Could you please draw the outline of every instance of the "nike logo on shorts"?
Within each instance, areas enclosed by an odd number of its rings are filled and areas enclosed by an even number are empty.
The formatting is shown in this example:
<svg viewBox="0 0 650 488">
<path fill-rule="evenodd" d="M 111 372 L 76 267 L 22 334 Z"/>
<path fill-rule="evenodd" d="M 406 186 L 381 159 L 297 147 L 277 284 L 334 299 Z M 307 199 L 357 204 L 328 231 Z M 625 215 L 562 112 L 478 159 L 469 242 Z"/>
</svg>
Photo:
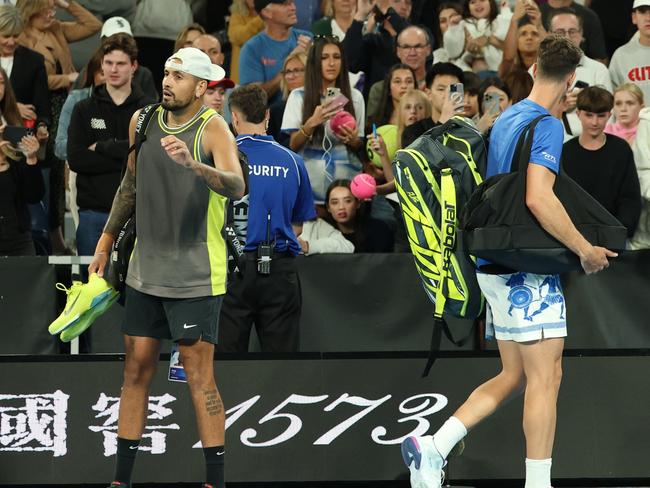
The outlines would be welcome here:
<svg viewBox="0 0 650 488">
<path fill-rule="evenodd" d="M 220 451 L 222 452 L 217 452 L 217 456 L 221 456 L 224 455 L 225 451 Z"/>
<path fill-rule="evenodd" d="M 129 449 L 134 450 L 138 449 L 140 447 L 138 446 L 129 446 Z"/>
<path fill-rule="evenodd" d="M 195 324 L 189 325 L 185 323 L 183 327 L 184 329 L 188 329 L 196 327 L 199 324 Z"/>
</svg>

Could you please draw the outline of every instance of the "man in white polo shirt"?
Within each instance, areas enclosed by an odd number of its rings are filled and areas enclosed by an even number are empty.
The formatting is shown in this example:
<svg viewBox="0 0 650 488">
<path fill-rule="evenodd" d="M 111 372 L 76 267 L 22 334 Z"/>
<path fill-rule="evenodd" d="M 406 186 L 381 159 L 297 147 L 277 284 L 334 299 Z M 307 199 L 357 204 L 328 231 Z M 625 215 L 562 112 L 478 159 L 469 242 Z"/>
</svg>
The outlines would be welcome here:
<svg viewBox="0 0 650 488">
<path fill-rule="evenodd" d="M 629 82 L 635 83 L 643 92 L 645 100 L 650 100 L 650 0 L 634 0 L 632 15 L 632 21 L 637 27 L 638 31 L 629 42 L 617 49 L 612 57 L 609 68 L 614 87 Z"/>
</svg>

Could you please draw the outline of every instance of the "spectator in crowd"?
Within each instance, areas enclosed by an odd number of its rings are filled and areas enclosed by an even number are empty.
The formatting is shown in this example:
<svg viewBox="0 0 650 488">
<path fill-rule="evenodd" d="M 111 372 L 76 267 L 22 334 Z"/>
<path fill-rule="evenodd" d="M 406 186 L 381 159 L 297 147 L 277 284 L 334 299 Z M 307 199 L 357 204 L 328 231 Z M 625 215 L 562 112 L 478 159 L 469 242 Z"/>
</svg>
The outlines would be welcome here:
<svg viewBox="0 0 650 488">
<path fill-rule="evenodd" d="M 462 20 L 456 24 L 451 23 L 444 35 L 444 45 L 451 59 L 459 59 L 458 63 L 467 66 L 468 70 L 477 72 L 486 71 L 497 72 L 503 56 L 502 47 L 507 33 L 512 12 L 507 5 L 502 6 L 500 12 L 495 0 L 464 0 L 463 7 Z M 458 17 L 453 17 L 453 21 L 457 21 Z"/>
<path fill-rule="evenodd" d="M 332 37 L 315 39 L 308 55 L 305 74 L 305 86 L 292 91 L 287 101 L 282 124 L 282 131 L 290 134 L 290 148 L 300 154 L 305 162 L 314 194 L 314 199 L 317 204 L 324 204 L 327 187 L 332 180 L 342 178 L 351 178 L 362 170 L 362 164 L 356 153 L 362 146 L 362 138 L 364 134 L 365 108 L 362 94 L 350 86 L 344 52 L 340 42 Z M 346 111 L 356 120 L 356 126 L 353 130 L 343 123 L 336 134 L 330 127 L 329 119 L 342 109 Z M 329 87 L 338 88 L 347 101 L 343 107 L 337 100 L 327 100 L 325 96 Z"/>
<path fill-rule="evenodd" d="M 614 90 L 614 107 L 613 111 L 615 122 L 606 125 L 605 132 L 609 134 L 615 135 L 625 140 L 632 146 L 635 142 L 639 123 L 641 110 L 644 106 L 644 95 L 640 88 L 635 84 L 631 83 L 625 83 Z"/>
<path fill-rule="evenodd" d="M 136 12 L 136 0 L 83 0 L 83 5 L 92 13 L 100 18 L 106 19 L 115 16 L 119 16 L 132 21 Z"/>
<path fill-rule="evenodd" d="M 582 125 L 582 130 L 580 135 L 564 144 L 562 154 L 562 169 L 626 227 L 630 238 L 634 235 L 641 210 L 641 193 L 633 153 L 629 145 L 617 136 L 605 134 L 604 130 L 611 113 L 614 101 L 612 94 L 602 87 L 592 86 L 581 91 L 577 98 L 577 115 Z"/>
<path fill-rule="evenodd" d="M 326 220 L 343 234 L 346 239 L 353 243 L 355 253 L 384 253 L 393 252 L 393 236 L 387 224 L 380 220 L 370 217 L 364 206 L 352 193 L 350 189 L 350 180 L 344 179 L 339 179 L 332 182 L 326 190 L 326 206 L 328 214 Z"/>
<path fill-rule="evenodd" d="M 426 86 L 426 64 L 431 54 L 431 42 L 428 34 L 423 28 L 412 26 L 404 29 L 397 37 L 396 54 L 400 63 L 413 70 L 415 76 L 416 88 L 424 89 Z M 383 95 L 385 80 L 381 80 L 371 86 L 368 98 L 368 118 L 376 117 L 378 108 L 384 100 Z M 387 75 L 393 70 L 392 66 Z"/>
<path fill-rule="evenodd" d="M 589 7 L 594 11 L 599 18 L 603 29 L 606 48 L 608 57 L 611 58 L 616 49 L 628 42 L 633 32 L 632 25 L 629 13 L 632 9 L 634 0 L 619 0 L 615 1 L 607 0 L 591 0 Z"/>
<path fill-rule="evenodd" d="M 397 125 L 398 109 L 401 97 L 410 89 L 417 89 L 415 72 L 407 65 L 399 62 L 390 69 L 381 85 L 381 92 L 376 101 L 377 106 L 372 107 L 369 100 L 366 132 L 369 132 L 369 128 L 374 124 L 378 127 L 389 124 L 393 125 Z"/>
<path fill-rule="evenodd" d="M 27 204 L 39 202 L 45 193 L 43 178 L 40 170 L 37 166 L 38 161 L 37 154 L 39 147 L 39 143 L 35 136 L 25 136 L 16 148 L 7 141 L 0 139 L 0 256 L 14 256 L 35 255 L 35 249 L 30 230 L 30 216 Z M 1 111 L 0 130 L 0 136 L 7 125 L 22 126 L 22 118 L 19 112 L 14 94 L 6 72 L 0 68 L 0 107 Z"/>
<path fill-rule="evenodd" d="M 545 3 L 541 3 L 540 7 L 542 15 L 542 21 L 545 29 L 549 31 L 551 15 L 555 9 L 565 8 L 569 7 L 581 18 L 584 32 L 583 39 L 585 43 L 581 46 L 586 56 L 604 63 L 607 61 L 607 53 L 604 40 L 604 36 L 600 20 L 596 14 L 590 9 L 580 4 L 573 0 L 549 0 Z"/>
<path fill-rule="evenodd" d="M 509 88 L 511 93 L 511 100 L 513 105 L 528 97 L 532 89 L 534 81 L 528 71 L 521 69 L 515 69 L 507 73 L 503 79 L 506 84 Z"/>
<path fill-rule="evenodd" d="M 82 71 L 77 81 L 81 81 L 80 88 L 71 90 L 62 108 L 57 130 L 55 141 L 55 153 L 56 157 L 63 161 L 68 161 L 67 152 L 68 132 L 72 111 L 78 102 L 87 98 L 90 96 L 94 88 L 105 83 L 102 67 L 103 52 L 101 46 L 95 52 L 84 69 Z M 68 203 L 76 229 L 79 223 L 79 216 L 76 198 L 77 194 L 76 183 L 76 173 L 71 170 L 68 173 L 68 179 L 69 199 Z"/>
<path fill-rule="evenodd" d="M 269 96 L 270 104 L 281 98 L 280 85 L 282 76 L 281 68 L 285 58 L 295 50 L 306 52 L 311 42 L 311 32 L 298 30 L 293 27 L 297 21 L 295 4 L 293 0 L 255 0 L 255 7 L 265 23 L 264 30 L 250 39 L 242 48 L 239 63 L 240 84 L 260 83 Z"/>
<path fill-rule="evenodd" d="M 482 82 L 480 77 L 475 73 L 471 71 L 467 71 L 463 73 L 464 77 L 464 107 L 463 116 L 470 118 L 476 122 L 479 116 L 479 106 L 478 99 L 479 91 Z"/>
<path fill-rule="evenodd" d="M 227 33 L 231 46 L 231 55 L 230 76 L 235 83 L 239 83 L 239 61 L 241 48 L 248 40 L 260 32 L 264 27 L 264 23 L 261 17 L 257 13 L 255 9 L 254 0 L 234 0 L 230 8 L 231 14 Z"/>
<path fill-rule="evenodd" d="M 368 93 L 373 84 L 383 79 L 390 68 L 397 60 L 395 56 L 395 45 L 398 34 L 408 26 L 408 21 L 400 16 L 389 4 L 389 0 L 373 3 L 363 0 L 357 2 L 357 9 L 352 25 L 346 34 L 345 43 L 346 58 L 351 71 L 356 72 L 361 71 L 365 73 L 364 94 Z"/>
<path fill-rule="evenodd" d="M 223 66 L 225 57 L 219 39 L 210 34 L 201 34 L 193 42 L 192 46 L 198 48 L 209 56 L 212 64 Z"/>
<path fill-rule="evenodd" d="M 316 217 L 308 175 L 302 160 L 298 155 L 278 144 L 265 134 L 269 115 L 266 92 L 257 85 L 235 88 L 230 97 L 233 125 L 236 133 L 238 149 L 247 156 L 249 164 L 249 194 L 245 198 L 234 203 L 234 211 L 240 220 L 245 220 L 244 251 L 239 264 L 240 272 L 231 277 L 222 308 L 219 329 L 219 350 L 227 352 L 247 352 L 251 329 L 254 323 L 263 352 L 296 352 L 299 346 L 299 322 L 302 302 L 299 279 L 294 259 L 302 250 L 297 238 L 302 232 L 303 223 Z M 271 260 L 265 263 L 259 256 L 266 256 Z"/>
<path fill-rule="evenodd" d="M 208 107 L 213 109 L 222 116 L 224 116 L 226 94 L 226 90 L 234 88 L 235 84 L 230 78 L 224 78 L 218 81 L 212 81 L 208 83 L 206 91 L 203 97 L 203 104 Z"/>
<path fill-rule="evenodd" d="M 565 112 L 565 131 L 571 136 L 580 136 L 583 125 L 576 114 L 576 99 L 580 90 L 586 86 L 600 86 L 611 92 L 612 85 L 608 69 L 604 64 L 590 58 L 583 54 L 581 61 L 576 70 L 576 80 L 572 89 L 567 94 L 564 106 Z M 549 25 L 551 33 L 565 37 L 578 47 L 583 43 L 583 28 L 581 19 L 571 8 L 556 8 L 549 15 Z"/>
<path fill-rule="evenodd" d="M 21 13 L 25 28 L 17 40 L 21 45 L 34 50 L 43 55 L 48 79 L 52 116 L 49 132 L 56 134 L 61 110 L 70 88 L 79 75 L 74 68 L 68 43 L 84 39 L 99 31 L 102 25 L 94 16 L 75 1 L 57 0 L 18 0 L 16 4 Z M 70 253 L 64 242 L 62 228 L 65 208 L 64 171 L 64 163 L 54 156 L 54 138 L 49 138 L 46 150 L 45 162 L 50 168 L 47 189 L 49 193 L 48 201 L 44 202 L 48 215 L 51 251 L 55 254 Z M 76 20 L 68 22 L 62 22 L 54 18 L 56 6 L 65 9 Z"/>
<path fill-rule="evenodd" d="M 398 131 L 397 139 L 401 147 L 402 134 L 406 128 L 420 121 L 430 118 L 432 113 L 431 104 L 425 93 L 421 90 L 413 89 L 405 93 L 400 100 L 398 115 L 398 123 L 397 121 Z"/>
<path fill-rule="evenodd" d="M 429 100 L 431 105 L 432 113 L 431 117 L 415 123 L 405 129 L 402 135 L 401 144 L 403 148 L 407 147 L 425 132 L 435 126 L 445 122 L 454 115 L 456 107 L 450 96 L 449 86 L 456 83 L 463 83 L 464 77 L 462 70 L 457 66 L 451 63 L 436 63 L 429 69 L 426 79 L 427 86 L 429 89 Z"/>
<path fill-rule="evenodd" d="M 541 13 L 537 4 L 523 0 L 516 0 L 515 6 L 503 47 L 503 58 L 498 71 L 499 76 L 504 79 L 514 70 L 527 71 L 536 62 L 540 43 L 546 33 L 541 21 Z"/>
<path fill-rule="evenodd" d="M 68 132 L 68 160 L 70 168 L 77 173 L 77 202 L 79 209 L 79 225 L 77 231 L 77 249 L 79 255 L 92 255 L 106 223 L 115 193 L 120 183 L 120 176 L 129 149 L 128 131 L 131 118 L 138 109 L 153 101 L 141 92 L 132 82 L 137 63 L 138 52 L 134 39 L 126 34 L 115 34 L 102 43 L 102 69 L 106 84 L 98 86 L 87 99 L 80 101 L 73 109 Z"/>
<path fill-rule="evenodd" d="M 612 58 L 609 68 L 613 85 L 617 86 L 627 83 L 635 83 L 642 91 L 645 99 L 650 99 L 650 0 L 634 0 L 632 15 L 632 21 L 638 30 L 636 34 L 624 45 L 617 49 Z"/>
<path fill-rule="evenodd" d="M 102 27 L 102 23 L 75 1 L 68 2 L 64 0 L 17 0 L 17 6 L 20 11 L 26 27 L 17 40 L 20 44 L 41 53 L 44 57 L 48 80 L 49 89 L 57 94 L 61 90 L 68 90 L 79 74 L 74 69 L 68 43 L 84 39 L 99 31 Z M 74 17 L 76 21 L 66 22 L 57 21 L 54 16 L 56 7 L 63 8 Z M 56 105 L 57 101 L 53 100 L 51 104 Z M 64 101 L 65 95 L 60 103 Z"/>
<path fill-rule="evenodd" d="M 0 64 L 9 77 L 17 103 L 18 109 L 23 120 L 20 125 L 25 121 L 32 121 L 42 134 L 51 122 L 51 111 L 47 75 L 42 55 L 17 43 L 17 39 L 22 33 L 24 26 L 19 10 L 9 5 L 0 6 Z"/>
<path fill-rule="evenodd" d="M 477 127 L 481 133 L 485 134 L 491 129 L 499 115 L 511 106 L 511 96 L 509 88 L 499 77 L 491 77 L 484 80 L 479 89 L 478 94 L 479 116 L 476 122 Z M 498 98 L 498 104 L 488 106 L 486 102 L 490 96 Z"/>
<path fill-rule="evenodd" d="M 143 92 L 152 98 L 159 99 L 158 85 L 156 86 L 153 75 L 150 69 L 145 66 L 138 64 L 133 80 L 133 83 L 139 87 Z M 132 37 L 133 36 L 130 24 L 125 18 L 119 17 L 111 17 L 105 21 L 102 27 L 100 38 L 102 42 L 107 38 L 116 34 L 127 34 Z M 87 80 L 85 74 L 84 67 L 73 85 L 75 89 L 82 88 L 82 84 Z"/>
<path fill-rule="evenodd" d="M 204 27 L 200 24 L 196 23 L 191 23 L 182 29 L 178 34 L 175 41 L 174 46 L 174 52 L 175 52 L 182 48 L 187 47 L 192 47 L 195 40 L 200 36 L 206 34 Z"/>
<path fill-rule="evenodd" d="M 342 42 L 345 38 L 346 33 L 352 24 L 356 10 L 356 6 L 357 0 L 323 0 L 323 11 L 324 17 L 313 23 L 310 30 L 316 35 L 321 35 L 326 36 L 333 35 L 338 37 Z"/>
<path fill-rule="evenodd" d="M 354 244 L 343 235 L 339 230 L 323 219 L 317 218 L 316 220 L 308 221 L 303 223 L 302 232 L 298 238 L 303 254 L 310 255 L 329 253 L 354 253 Z"/>
<path fill-rule="evenodd" d="M 77 103 L 89 97 L 94 88 L 105 83 L 102 65 L 103 52 L 100 45 L 81 72 L 79 78 L 81 87 L 71 90 L 62 108 L 55 140 L 55 153 L 58 158 L 65 161 L 67 160 L 67 152 L 68 130 L 73 109 Z"/>
<path fill-rule="evenodd" d="M 638 125 L 637 136 L 632 147 L 640 185 L 642 200 L 642 208 L 638 226 L 633 238 L 630 242 L 630 249 L 650 249 L 650 141 L 650 109 L 644 108 L 640 114 L 640 120 Z"/>
<path fill-rule="evenodd" d="M 148 67 L 153 74 L 156 87 L 162 87 L 163 73 L 163 68 L 167 59 L 175 50 L 175 45 L 179 32 L 193 22 L 193 13 L 186 0 L 138 0 L 136 15 L 133 22 L 133 31 L 138 47 L 140 65 Z M 192 37 L 195 33 L 191 33 L 190 38 L 193 42 Z M 188 42 L 187 38 L 184 44 Z"/>
<path fill-rule="evenodd" d="M 291 53 L 283 62 L 281 85 L 282 98 L 270 105 L 270 111 L 269 126 L 267 133 L 283 146 L 289 147 L 289 134 L 282 132 L 282 121 L 288 97 L 291 92 L 295 89 L 304 86 L 305 72 L 305 68 L 307 60 L 307 56 L 303 51 Z"/>
<path fill-rule="evenodd" d="M 447 31 L 450 25 L 456 25 L 460 23 L 462 19 L 462 5 L 457 2 L 445 2 L 440 4 L 437 10 L 437 24 L 435 29 L 436 35 L 436 42 L 437 48 L 433 53 L 433 59 L 434 63 L 443 62 L 453 62 L 457 60 L 451 59 L 448 52 L 444 46 L 444 35 Z"/>
</svg>

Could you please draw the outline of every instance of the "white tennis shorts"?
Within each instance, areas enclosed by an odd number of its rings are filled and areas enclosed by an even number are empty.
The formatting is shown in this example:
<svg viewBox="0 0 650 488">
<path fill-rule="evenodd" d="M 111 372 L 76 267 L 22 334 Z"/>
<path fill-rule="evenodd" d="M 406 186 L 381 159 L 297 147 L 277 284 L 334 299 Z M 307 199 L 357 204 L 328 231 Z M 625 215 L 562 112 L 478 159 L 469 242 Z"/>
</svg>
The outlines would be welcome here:
<svg viewBox="0 0 650 488">
<path fill-rule="evenodd" d="M 560 280 L 558 275 L 541 275 L 518 272 L 513 274 L 497 275 L 477 273 L 478 283 L 487 301 L 486 322 L 486 338 L 519 342 L 526 342 L 549 338 L 566 337 L 567 333 L 565 313 L 565 302 Z"/>
</svg>

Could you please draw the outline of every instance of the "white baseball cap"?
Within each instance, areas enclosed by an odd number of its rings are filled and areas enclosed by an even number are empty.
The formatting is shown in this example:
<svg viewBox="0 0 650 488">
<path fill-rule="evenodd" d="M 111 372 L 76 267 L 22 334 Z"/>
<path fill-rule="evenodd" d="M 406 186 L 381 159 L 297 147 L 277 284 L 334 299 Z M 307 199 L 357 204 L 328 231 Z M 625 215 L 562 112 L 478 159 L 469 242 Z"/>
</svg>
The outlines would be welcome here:
<svg viewBox="0 0 650 488">
<path fill-rule="evenodd" d="M 201 79 L 209 81 L 218 81 L 224 78 L 226 73 L 220 66 L 213 64 L 207 54 L 196 48 L 192 47 L 189 47 L 180 49 L 166 60 L 165 68 L 179 71 L 193 75 Z"/>
<path fill-rule="evenodd" d="M 108 19 L 104 22 L 101 32 L 101 38 L 109 37 L 115 34 L 124 33 L 133 36 L 131 28 L 129 21 L 122 17 L 116 16 Z"/>
<path fill-rule="evenodd" d="M 638 8 L 646 6 L 650 6 L 650 0 L 635 0 L 633 6 L 633 10 Z"/>
</svg>

